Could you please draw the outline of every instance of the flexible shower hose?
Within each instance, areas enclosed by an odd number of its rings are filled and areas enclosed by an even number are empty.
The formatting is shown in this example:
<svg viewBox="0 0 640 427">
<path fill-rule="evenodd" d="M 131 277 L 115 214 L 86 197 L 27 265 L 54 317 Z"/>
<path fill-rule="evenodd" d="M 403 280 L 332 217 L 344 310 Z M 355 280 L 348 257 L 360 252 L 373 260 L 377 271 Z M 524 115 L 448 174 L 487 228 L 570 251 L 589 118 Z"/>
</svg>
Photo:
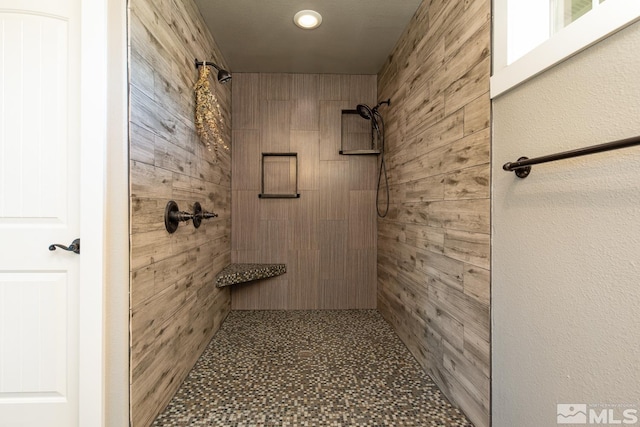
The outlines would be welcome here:
<svg viewBox="0 0 640 427">
<path fill-rule="evenodd" d="M 388 214 L 390 202 L 390 192 L 385 160 L 385 153 L 384 136 L 385 130 L 384 121 L 379 114 L 381 130 L 379 130 L 380 138 L 381 154 L 381 158 L 379 171 L 378 176 L 376 198 L 376 207 L 377 213 L 379 217 L 384 218 Z M 380 201 L 379 203 L 381 185 L 383 176 L 384 176 L 384 181 L 386 193 L 386 204 L 384 210 L 380 210 Z"/>
</svg>

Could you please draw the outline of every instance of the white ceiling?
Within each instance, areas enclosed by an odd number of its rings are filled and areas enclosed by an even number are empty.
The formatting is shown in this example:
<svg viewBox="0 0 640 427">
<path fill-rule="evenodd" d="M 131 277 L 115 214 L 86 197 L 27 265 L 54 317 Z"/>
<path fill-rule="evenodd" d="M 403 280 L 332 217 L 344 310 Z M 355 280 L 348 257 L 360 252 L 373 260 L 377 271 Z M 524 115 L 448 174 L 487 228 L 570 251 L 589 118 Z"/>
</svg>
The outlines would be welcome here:
<svg viewBox="0 0 640 427">
<path fill-rule="evenodd" d="M 303 73 L 367 74 L 377 74 L 422 0 L 195 0 L 209 28 L 228 63 L 231 72 L 280 72 Z M 302 30 L 293 23 L 293 14 L 304 9 L 311 9 L 320 13 L 323 18 L 321 26 L 314 30 Z"/>
</svg>

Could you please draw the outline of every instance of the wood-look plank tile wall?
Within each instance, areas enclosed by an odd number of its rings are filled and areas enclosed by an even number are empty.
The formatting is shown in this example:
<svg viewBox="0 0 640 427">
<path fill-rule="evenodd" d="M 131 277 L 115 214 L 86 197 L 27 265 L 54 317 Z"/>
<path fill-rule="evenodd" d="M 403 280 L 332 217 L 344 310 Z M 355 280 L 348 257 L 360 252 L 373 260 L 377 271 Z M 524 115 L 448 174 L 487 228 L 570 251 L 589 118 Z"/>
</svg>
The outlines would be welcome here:
<svg viewBox="0 0 640 427">
<path fill-rule="evenodd" d="M 194 107 L 193 87 L 198 75 L 194 62 L 195 58 L 214 60 L 219 64 L 225 63 L 192 0 L 175 2 L 166 0 L 129 0 L 130 64 L 130 185 L 131 207 L 131 361 L 131 422 L 134 427 L 147 427 L 168 402 L 230 310 L 230 291 L 215 287 L 215 274 L 230 262 L 231 212 L 230 155 L 222 151 L 217 154 L 207 151 L 196 137 L 193 117 Z M 174 235 L 165 231 L 163 219 L 165 204 L 174 199 L 182 210 L 191 211 L 195 201 L 200 202 L 204 209 L 219 213 L 219 218 L 206 220 L 197 231 L 191 223 L 181 223 Z M 212 80 L 212 88 L 217 94 L 226 124 L 230 123 L 231 89 Z M 230 141 L 229 124 L 224 140 Z"/>
<path fill-rule="evenodd" d="M 460 1 L 424 0 L 378 76 L 378 99 L 391 98 L 391 106 L 383 111 L 387 126 L 387 153 L 392 206 L 387 218 L 378 221 L 378 307 L 419 361 L 452 401 L 458 405 L 478 427 L 489 426 L 490 372 L 490 171 L 490 104 L 489 95 L 490 57 L 490 0 Z"/>
<path fill-rule="evenodd" d="M 376 104 L 376 76 L 301 74 L 236 74 L 234 75 L 233 98 L 232 198 L 233 202 L 232 257 L 234 262 L 281 263 L 287 264 L 287 274 L 276 278 L 233 286 L 232 292 L 232 309 L 325 309 L 376 308 L 376 222 L 375 197 L 377 156 L 339 156 L 341 133 L 341 109 L 354 109 L 358 103 Z M 298 152 L 299 199 L 258 199 L 261 188 L 261 156 L 262 152 Z M 269 183 L 278 178 L 270 176 Z"/>
</svg>

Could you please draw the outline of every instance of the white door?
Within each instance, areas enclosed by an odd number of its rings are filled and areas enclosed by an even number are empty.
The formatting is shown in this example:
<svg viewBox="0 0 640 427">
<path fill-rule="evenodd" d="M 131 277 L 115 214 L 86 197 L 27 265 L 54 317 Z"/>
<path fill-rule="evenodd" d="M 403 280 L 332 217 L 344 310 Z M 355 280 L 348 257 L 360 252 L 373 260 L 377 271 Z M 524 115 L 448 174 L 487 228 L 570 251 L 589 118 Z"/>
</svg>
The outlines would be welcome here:
<svg viewBox="0 0 640 427">
<path fill-rule="evenodd" d="M 0 427 L 31 426 L 72 427 L 78 425 L 78 306 L 80 255 L 62 250 L 49 251 L 51 243 L 68 245 L 79 236 L 80 80 L 80 0 L 0 0 L 0 423 Z"/>
</svg>

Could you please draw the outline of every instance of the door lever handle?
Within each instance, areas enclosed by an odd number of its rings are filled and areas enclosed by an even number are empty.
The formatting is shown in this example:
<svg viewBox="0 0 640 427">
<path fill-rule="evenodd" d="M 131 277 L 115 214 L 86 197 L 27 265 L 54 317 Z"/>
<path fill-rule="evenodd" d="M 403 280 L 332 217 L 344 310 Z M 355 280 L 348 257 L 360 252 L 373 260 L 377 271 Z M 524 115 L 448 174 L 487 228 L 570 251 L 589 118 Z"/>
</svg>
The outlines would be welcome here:
<svg viewBox="0 0 640 427">
<path fill-rule="evenodd" d="M 70 246 L 66 246 L 59 244 L 52 244 L 49 246 L 49 250 L 52 251 L 56 250 L 56 246 L 57 247 L 66 251 L 70 251 L 76 253 L 76 254 L 80 254 L 80 239 L 78 238 L 73 241 Z"/>
</svg>

